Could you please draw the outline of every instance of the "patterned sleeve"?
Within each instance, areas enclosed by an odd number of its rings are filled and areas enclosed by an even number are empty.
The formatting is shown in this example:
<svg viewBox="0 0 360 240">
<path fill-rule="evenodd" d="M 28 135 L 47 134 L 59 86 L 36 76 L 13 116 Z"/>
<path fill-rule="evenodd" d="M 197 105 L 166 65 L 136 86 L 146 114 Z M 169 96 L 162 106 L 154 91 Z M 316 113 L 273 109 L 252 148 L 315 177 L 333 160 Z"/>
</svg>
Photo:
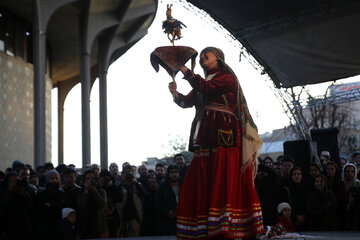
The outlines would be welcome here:
<svg viewBox="0 0 360 240">
<path fill-rule="evenodd" d="M 193 90 L 186 95 L 184 95 L 180 93 L 178 93 L 178 97 L 174 100 L 177 105 L 183 108 L 188 108 L 193 106 L 194 105 L 193 98 Z"/>
<path fill-rule="evenodd" d="M 196 90 L 203 93 L 215 93 L 213 92 L 223 93 L 234 90 L 233 88 L 234 86 L 234 80 L 235 80 L 232 74 L 221 72 L 217 74 L 214 78 L 208 81 L 207 81 L 199 75 L 198 74 L 194 74 L 191 70 L 187 70 L 184 75 L 184 78 L 189 81 L 190 85 Z"/>
</svg>

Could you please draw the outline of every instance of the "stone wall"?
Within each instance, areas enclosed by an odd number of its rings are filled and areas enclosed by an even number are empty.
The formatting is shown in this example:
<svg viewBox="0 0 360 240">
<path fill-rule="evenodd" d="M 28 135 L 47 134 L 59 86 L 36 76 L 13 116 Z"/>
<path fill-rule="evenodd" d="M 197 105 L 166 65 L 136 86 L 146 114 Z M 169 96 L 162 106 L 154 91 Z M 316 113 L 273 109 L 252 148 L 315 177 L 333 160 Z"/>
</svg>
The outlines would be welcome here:
<svg viewBox="0 0 360 240">
<path fill-rule="evenodd" d="M 28 163 L 34 166 L 34 108 L 33 85 L 33 65 L 25 62 L 23 59 L 7 55 L 0 51 L 0 170 L 4 170 L 11 165 L 14 160 L 19 160 L 25 163 Z M 50 78 L 46 77 L 46 127 L 47 161 L 51 161 L 51 94 L 52 84 Z"/>
</svg>

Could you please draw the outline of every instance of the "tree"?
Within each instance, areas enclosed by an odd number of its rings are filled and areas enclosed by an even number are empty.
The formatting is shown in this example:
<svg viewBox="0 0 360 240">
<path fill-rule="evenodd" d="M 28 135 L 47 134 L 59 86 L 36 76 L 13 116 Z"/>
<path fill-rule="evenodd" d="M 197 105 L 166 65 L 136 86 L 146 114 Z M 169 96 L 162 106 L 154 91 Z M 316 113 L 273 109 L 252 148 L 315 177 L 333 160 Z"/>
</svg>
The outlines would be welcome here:
<svg viewBox="0 0 360 240">
<path fill-rule="evenodd" d="M 293 127 L 300 140 L 304 138 L 300 128 L 302 127 L 309 130 L 313 129 L 336 128 L 339 130 L 338 139 L 339 147 L 340 151 L 349 153 L 353 152 L 358 144 L 354 142 L 357 138 L 355 137 L 360 133 L 358 123 L 359 119 L 358 114 L 360 108 L 358 101 L 336 103 L 336 97 L 329 95 L 329 90 L 333 84 L 326 89 L 326 90 L 323 96 L 315 98 L 307 92 L 307 105 L 303 107 L 300 104 L 302 95 L 305 88 L 302 88 L 299 93 L 296 94 L 292 88 L 291 91 L 291 96 L 293 103 L 299 103 L 294 105 L 293 111 L 299 121 Z M 303 126 L 299 126 L 299 122 L 303 124 Z"/>
<path fill-rule="evenodd" d="M 169 134 L 169 138 L 168 145 L 162 147 L 166 149 L 166 152 L 164 157 L 165 159 L 169 159 L 172 161 L 175 154 L 182 153 L 184 156 L 186 162 L 189 161 L 191 161 L 193 157 L 193 153 L 188 151 L 187 152 L 188 146 L 188 139 L 184 139 L 184 138 L 178 135 L 175 137 L 171 137 Z"/>
</svg>

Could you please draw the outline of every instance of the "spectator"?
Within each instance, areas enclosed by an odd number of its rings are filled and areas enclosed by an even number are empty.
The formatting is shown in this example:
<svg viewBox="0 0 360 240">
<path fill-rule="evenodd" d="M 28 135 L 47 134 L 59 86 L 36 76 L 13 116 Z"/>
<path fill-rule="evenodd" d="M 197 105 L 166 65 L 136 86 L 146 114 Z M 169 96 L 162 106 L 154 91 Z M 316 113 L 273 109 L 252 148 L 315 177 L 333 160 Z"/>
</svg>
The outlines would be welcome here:
<svg viewBox="0 0 360 240">
<path fill-rule="evenodd" d="M 23 165 L 18 168 L 17 169 L 17 174 L 22 182 L 23 187 L 24 187 L 26 192 L 33 198 L 31 199 L 35 199 L 35 197 L 37 190 L 35 186 L 31 184 L 29 184 L 29 176 L 30 172 L 28 168 L 24 165 Z"/>
<path fill-rule="evenodd" d="M 319 175 L 320 173 L 320 168 L 318 164 L 314 163 L 312 163 L 309 168 L 309 174 L 313 181 L 315 178 L 315 177 Z"/>
<path fill-rule="evenodd" d="M 314 183 L 315 177 L 319 175 L 320 173 L 320 169 L 319 165 L 315 163 L 311 163 L 309 169 L 309 177 L 307 182 L 307 186 L 309 190 L 314 190 Z"/>
<path fill-rule="evenodd" d="M 46 188 L 45 177 L 46 179 L 46 174 L 44 166 L 39 166 L 36 168 L 37 176 L 38 174 L 39 184 L 40 186 L 45 189 Z"/>
<path fill-rule="evenodd" d="M 345 192 L 345 187 L 340 175 L 337 164 L 334 162 L 332 162 L 331 161 L 327 163 L 325 170 L 329 186 L 329 189 L 335 193 L 336 199 L 339 207 L 343 206 L 344 202 Z"/>
<path fill-rule="evenodd" d="M 12 168 L 10 167 L 5 170 L 5 175 L 7 175 L 12 172 L 13 172 Z"/>
<path fill-rule="evenodd" d="M 58 226 L 58 233 L 60 237 L 61 240 L 76 240 L 77 238 L 77 234 L 75 229 L 76 217 L 76 213 L 74 209 L 70 208 L 63 208 L 62 211 L 62 220 Z"/>
<path fill-rule="evenodd" d="M 66 194 L 69 200 L 69 206 L 74 209 L 77 209 L 77 200 L 81 191 L 81 187 L 79 186 L 75 183 L 76 177 L 76 172 L 75 170 L 71 168 L 67 168 L 63 173 L 63 182 L 61 190 Z"/>
<path fill-rule="evenodd" d="M 8 189 L 5 194 L 2 205 L 3 205 L 2 225 L 5 229 L 5 239 L 15 239 L 13 240 L 29 239 L 31 238 L 32 228 L 32 223 L 31 218 L 33 206 L 33 201 L 31 197 L 26 190 L 22 180 L 21 181 L 15 173 L 11 173 L 6 177 L 5 182 Z"/>
<path fill-rule="evenodd" d="M 183 179 L 184 179 L 187 169 L 185 165 L 185 159 L 183 154 L 179 153 L 180 154 L 176 154 L 174 157 L 175 164 L 179 167 L 179 177 Z"/>
<path fill-rule="evenodd" d="M 61 218 L 61 213 L 62 209 L 68 206 L 69 202 L 67 197 L 63 191 L 59 190 L 60 182 L 60 177 L 56 170 L 49 170 L 46 175 L 46 182 L 47 186 L 45 190 L 39 193 L 36 197 L 36 204 L 35 213 L 37 226 L 36 229 L 36 239 L 43 239 L 45 240 L 50 239 L 54 239 L 58 238 L 57 231 L 57 226 L 60 222 Z"/>
<path fill-rule="evenodd" d="M 293 214 L 292 213 L 293 219 L 293 221 L 296 227 L 296 229 L 301 231 L 306 230 L 306 223 L 307 197 L 308 191 L 303 181 L 301 168 L 297 167 L 293 167 L 290 172 L 291 180 L 290 184 L 288 188 L 289 188 L 290 203 Z"/>
<path fill-rule="evenodd" d="M 119 209 L 120 224 L 118 237 L 136 237 L 140 235 L 140 224 L 143 219 L 143 210 L 142 205 L 144 194 L 143 190 L 140 184 L 136 180 L 133 173 L 133 168 L 130 166 L 125 166 L 122 173 L 123 179 L 122 183 L 120 184 L 119 189 L 123 197 Z"/>
<path fill-rule="evenodd" d="M 76 166 L 74 164 L 70 164 L 69 163 L 68 168 L 71 168 L 76 171 Z"/>
<path fill-rule="evenodd" d="M 265 165 L 259 165 L 256 177 L 254 181 L 256 190 L 260 201 L 262 212 L 264 225 L 269 226 L 275 225 L 276 221 L 276 214 L 277 216 L 276 208 L 280 200 L 282 195 L 281 193 L 280 182 L 279 178 L 273 169 Z"/>
<path fill-rule="evenodd" d="M 132 169 L 133 169 L 133 173 L 134 177 L 136 177 L 137 171 L 137 167 L 135 165 L 131 165 Z"/>
<path fill-rule="evenodd" d="M 356 165 L 360 164 L 360 151 L 355 151 L 354 153 L 353 151 L 352 157 L 352 161 L 356 163 Z"/>
<path fill-rule="evenodd" d="M 273 168 L 274 161 L 273 160 L 271 157 L 268 156 L 264 158 L 264 162 L 265 166 L 272 168 Z"/>
<path fill-rule="evenodd" d="M 341 157 L 340 159 L 339 157 L 339 169 L 342 170 L 343 170 L 345 165 L 347 164 L 347 160 L 346 159 Z M 340 173 L 343 174 L 343 171 Z M 342 176 L 343 178 L 343 175 Z"/>
<path fill-rule="evenodd" d="M 121 178 L 119 174 L 118 167 L 119 166 L 115 163 L 111 163 L 109 167 L 109 170 L 112 177 L 112 182 L 116 185 L 114 186 L 119 186 L 121 183 Z M 125 164 L 124 162 L 123 166 Z"/>
<path fill-rule="evenodd" d="M 123 171 L 126 166 L 131 166 L 129 162 L 124 162 L 122 165 L 122 169 Z"/>
<path fill-rule="evenodd" d="M 14 172 L 18 172 L 18 168 L 19 169 L 25 166 L 21 161 L 17 160 L 15 160 L 14 162 L 13 160 L 12 167 L 12 171 Z"/>
<path fill-rule="evenodd" d="M 345 187 L 344 183 L 341 179 L 341 176 L 336 163 L 331 161 L 327 163 L 325 171 L 329 186 L 329 190 L 333 191 L 336 197 L 336 201 L 338 206 L 338 210 L 337 214 L 338 220 L 338 226 L 341 227 L 344 220 L 345 204 L 344 202 L 345 198 Z"/>
<path fill-rule="evenodd" d="M 294 225 L 291 220 L 291 209 L 290 205 L 286 202 L 281 202 L 277 207 L 278 214 L 279 214 L 277 218 L 277 224 L 281 224 L 286 232 L 295 232 L 296 230 L 295 226 Z"/>
<path fill-rule="evenodd" d="M 326 150 L 322 151 L 321 150 L 320 157 L 320 162 L 322 166 L 323 169 L 327 169 L 326 168 L 327 163 L 330 161 L 330 152 Z"/>
<path fill-rule="evenodd" d="M 344 181 L 345 191 L 352 187 L 356 187 L 356 188 L 360 189 L 360 182 L 357 178 L 357 169 L 355 165 L 351 163 L 344 165 L 343 171 Z"/>
<path fill-rule="evenodd" d="M 160 188 L 160 185 L 164 182 L 166 173 L 165 169 L 165 165 L 162 163 L 157 163 L 155 169 L 155 175 L 157 184 Z"/>
<path fill-rule="evenodd" d="M 279 155 L 276 159 L 276 162 L 281 163 L 282 163 L 282 161 L 284 157 L 283 155 Z"/>
<path fill-rule="evenodd" d="M 91 165 L 90 166 L 90 170 L 92 170 L 95 175 L 96 179 L 100 178 L 99 177 L 100 170 L 100 166 L 97 164 L 93 164 Z"/>
<path fill-rule="evenodd" d="M 53 164 L 50 162 L 48 162 L 44 164 L 44 169 L 46 174 L 48 171 L 55 170 Z"/>
<path fill-rule="evenodd" d="M 141 230 L 141 235 L 144 236 L 152 236 L 156 235 L 156 219 L 155 202 L 155 198 L 158 187 L 157 184 L 155 177 L 149 176 L 147 184 L 148 188 L 148 190 L 145 194 L 144 199 L 144 205 L 143 210 L 144 214 L 144 218 Z"/>
<path fill-rule="evenodd" d="M 139 177 L 137 180 L 142 186 L 145 192 L 148 190 L 147 182 L 148 176 L 147 169 L 145 165 L 141 165 L 138 169 Z"/>
<path fill-rule="evenodd" d="M 39 181 L 37 173 L 33 171 L 30 171 L 29 180 L 29 184 L 33 184 L 31 185 L 35 186 L 36 190 L 36 194 L 41 191 L 45 189 L 46 188 L 44 188 L 39 185 Z"/>
<path fill-rule="evenodd" d="M 105 214 L 104 209 L 106 202 L 107 198 L 105 190 L 98 187 L 96 182 L 95 175 L 91 170 L 87 170 L 83 175 L 83 187 L 82 191 L 79 195 L 77 203 L 78 215 L 78 220 L 79 232 L 80 238 L 93 238 L 108 237 L 107 234 Z"/>
<path fill-rule="evenodd" d="M 336 198 L 333 192 L 327 189 L 327 178 L 323 175 L 317 175 L 314 179 L 314 191 L 309 195 L 308 200 L 308 218 L 309 230 L 316 231 L 322 231 L 337 230 L 337 205 Z"/>
<path fill-rule="evenodd" d="M 288 156 L 284 156 L 281 164 L 282 172 L 282 177 L 281 181 L 284 186 L 289 186 L 291 182 L 291 177 L 290 173 L 294 165 L 294 162 L 292 158 Z"/>
<path fill-rule="evenodd" d="M 58 165 L 55 169 L 59 174 L 60 175 L 60 179 L 64 178 L 63 177 L 63 173 L 66 169 L 68 167 L 64 164 L 62 163 Z"/>
<path fill-rule="evenodd" d="M 155 170 L 151 169 L 148 169 L 148 176 L 150 177 L 154 177 L 155 179 Z"/>
<path fill-rule="evenodd" d="M 160 186 L 156 196 L 155 204 L 156 206 L 156 210 L 158 218 L 157 225 L 157 230 L 159 235 L 176 235 L 176 212 L 178 200 L 182 182 L 179 177 L 179 167 L 176 165 L 170 165 L 168 168 L 168 177 L 164 183 Z"/>
<path fill-rule="evenodd" d="M 105 213 L 107 224 L 109 231 L 109 237 L 112 238 L 116 237 L 117 231 L 120 223 L 120 219 L 117 211 L 117 207 L 116 207 L 121 201 L 121 194 L 113 184 L 110 172 L 106 169 L 102 169 L 99 175 L 99 186 L 105 190 L 106 192 L 107 198 L 107 202 L 105 206 Z"/>
<path fill-rule="evenodd" d="M 274 162 L 273 167 L 274 170 L 279 177 L 283 176 L 282 175 L 281 164 L 280 162 Z"/>
<path fill-rule="evenodd" d="M 353 231 L 359 231 L 360 229 L 360 192 L 358 188 L 352 187 L 347 191 L 345 202 L 345 214 L 344 220 L 345 218 L 344 225 L 344 230 Z"/>
</svg>

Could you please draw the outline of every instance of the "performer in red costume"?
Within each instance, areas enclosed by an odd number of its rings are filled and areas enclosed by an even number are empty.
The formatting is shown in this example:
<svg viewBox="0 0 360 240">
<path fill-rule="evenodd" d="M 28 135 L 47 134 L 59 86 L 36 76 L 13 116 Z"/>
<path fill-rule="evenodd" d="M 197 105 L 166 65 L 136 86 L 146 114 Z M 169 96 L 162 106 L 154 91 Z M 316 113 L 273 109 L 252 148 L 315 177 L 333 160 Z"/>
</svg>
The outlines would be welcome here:
<svg viewBox="0 0 360 240">
<path fill-rule="evenodd" d="M 257 151 L 261 147 L 262 142 L 257 133 L 257 129 L 251 117 L 243 94 L 236 76 L 224 60 L 224 54 L 219 48 L 209 47 L 203 50 L 200 55 L 200 64 L 204 71 L 206 79 L 194 73 L 184 66 L 180 69 L 193 89 L 187 96 L 177 92 L 175 82 L 169 83 L 169 90 L 173 94 L 175 103 L 184 108 L 196 106 L 196 115 L 192 125 L 189 148 L 194 153 L 194 157 L 185 177 L 181 192 L 177 210 L 177 233 L 178 239 L 229 239 L 252 238 L 259 234 L 263 233 L 263 228 L 261 208 L 255 189 L 253 179 L 256 172 Z"/>
</svg>

